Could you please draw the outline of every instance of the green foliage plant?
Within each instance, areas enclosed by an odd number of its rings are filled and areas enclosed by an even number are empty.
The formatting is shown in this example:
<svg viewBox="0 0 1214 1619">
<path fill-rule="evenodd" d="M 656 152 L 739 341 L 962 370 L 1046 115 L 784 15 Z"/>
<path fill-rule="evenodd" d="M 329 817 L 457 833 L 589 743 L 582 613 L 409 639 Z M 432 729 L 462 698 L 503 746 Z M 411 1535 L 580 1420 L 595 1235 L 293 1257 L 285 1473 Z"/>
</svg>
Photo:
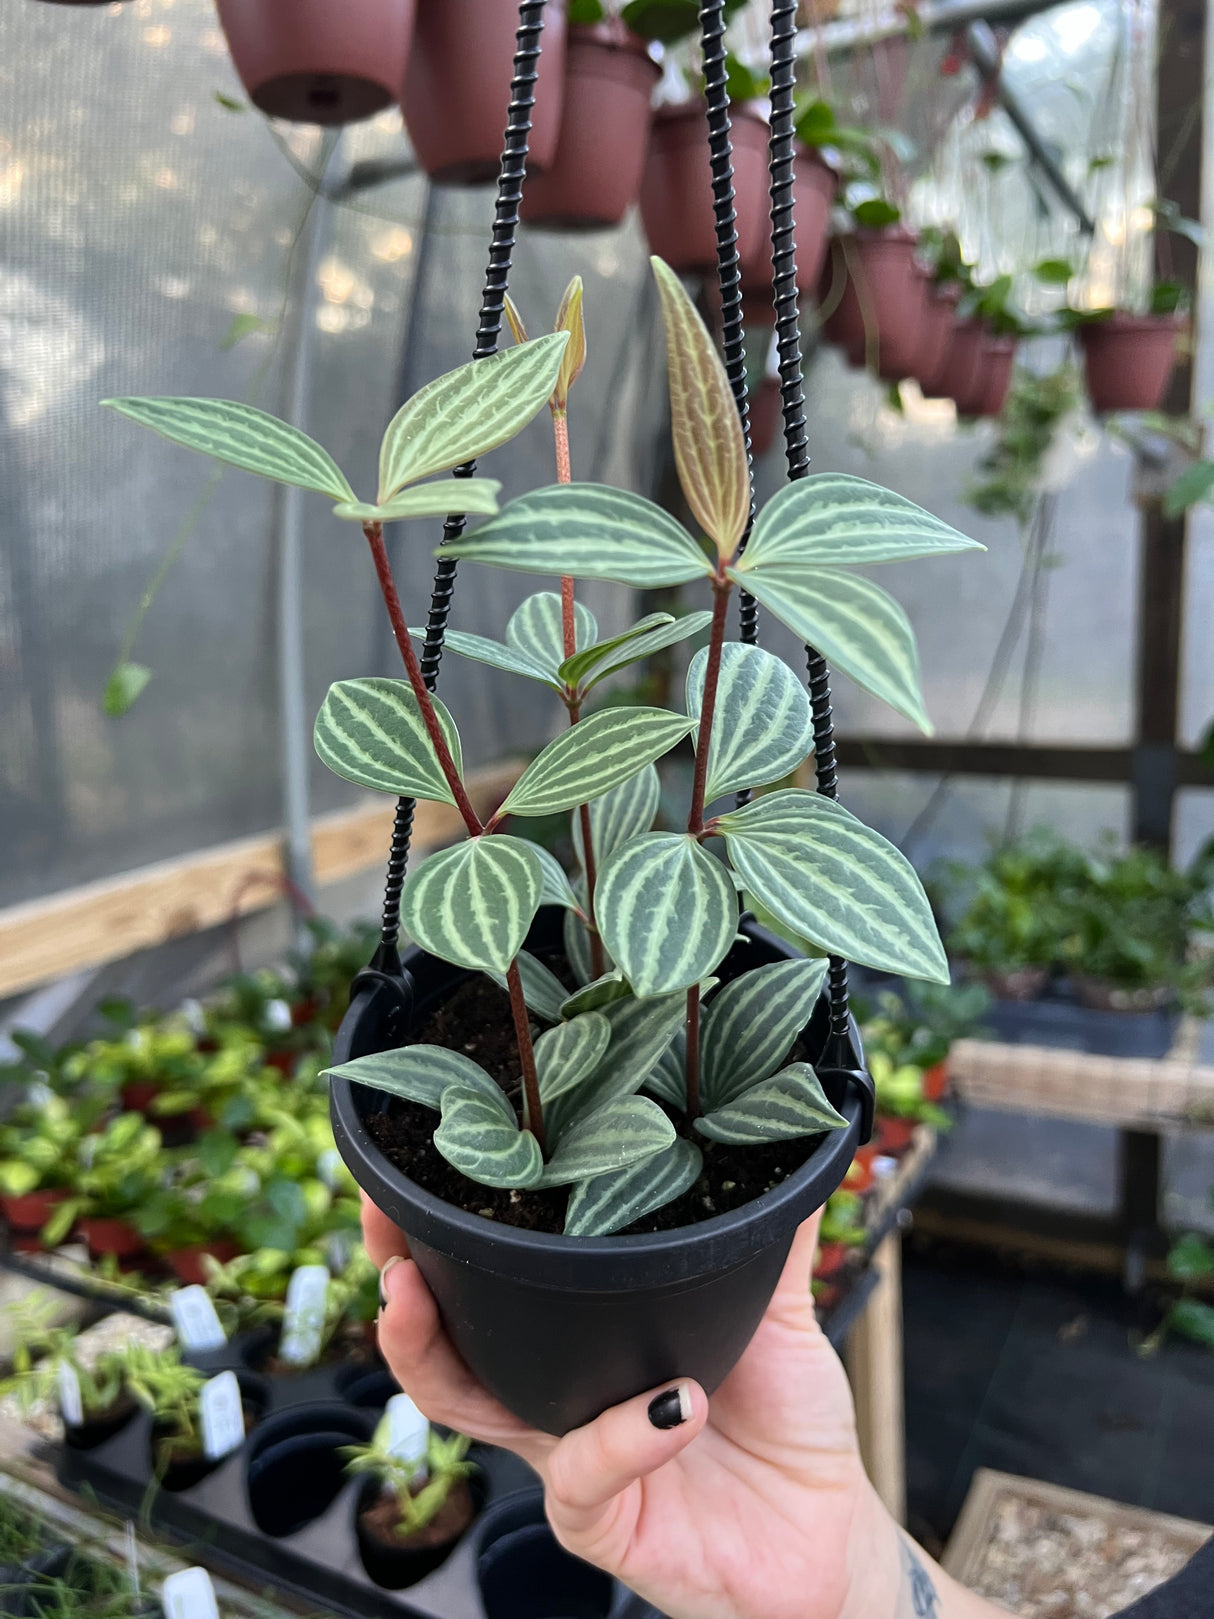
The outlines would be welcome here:
<svg viewBox="0 0 1214 1619">
<path fill-rule="evenodd" d="M 39 1404 L 57 1405 L 59 1367 L 66 1364 L 76 1373 L 81 1395 L 81 1405 L 86 1421 L 112 1412 L 123 1395 L 126 1380 L 125 1367 L 121 1353 L 105 1350 L 88 1361 L 80 1356 L 76 1327 L 56 1322 L 61 1303 L 50 1293 L 38 1291 L 7 1309 L 13 1340 L 11 1372 L 0 1383 L 0 1394 L 13 1396 L 24 1416 Z"/>
<path fill-rule="evenodd" d="M 343 1447 L 341 1453 L 346 1459 L 346 1472 L 354 1477 L 372 1476 L 394 1498 L 400 1513 L 395 1532 L 404 1541 L 418 1534 L 432 1522 L 448 1499 L 454 1486 L 476 1472 L 475 1464 L 466 1459 L 471 1440 L 459 1433 L 444 1435 L 430 1428 L 424 1469 L 392 1452 L 389 1442 L 389 1423 L 386 1417 L 379 1423 L 370 1442 L 364 1445 Z"/>
<path fill-rule="evenodd" d="M 1059 961 L 1060 941 L 1067 927 L 1069 893 L 1086 879 L 1087 865 L 1084 853 L 1043 830 L 1035 830 L 1022 839 L 993 849 L 985 861 L 973 868 L 955 862 L 949 869 L 947 884 L 964 905 L 948 939 L 950 953 L 980 973 L 1012 974 L 1027 968 L 1049 969 Z"/>
<path fill-rule="evenodd" d="M 436 1112 L 435 1148 L 473 1183 L 516 1190 L 570 1187 L 565 1232 L 585 1236 L 615 1231 L 677 1197 L 699 1177 L 702 1151 L 812 1135 L 843 1126 L 809 1063 L 788 1058 L 820 991 L 829 954 L 921 979 L 947 981 L 947 963 L 920 880 L 902 854 L 834 801 L 796 788 L 747 796 L 789 776 L 812 750 L 812 716 L 802 682 L 772 653 L 725 639 L 730 599 L 740 588 L 866 690 L 927 731 L 913 631 L 900 605 L 853 567 L 981 548 L 899 495 L 857 478 L 819 473 L 779 491 L 750 527 L 750 469 L 729 383 L 711 337 L 673 271 L 653 260 L 664 318 L 675 458 L 698 537 L 648 499 L 602 485 L 565 481 L 558 437 L 558 481 L 497 509 L 495 482 L 423 482 L 501 445 L 548 404 L 557 420 L 560 389 L 580 367 L 570 293 L 558 330 L 447 374 L 407 401 L 385 432 L 376 500 L 361 503 L 324 449 L 285 424 L 224 400 L 119 400 L 115 408 L 177 442 L 271 478 L 327 494 L 338 516 L 363 527 L 407 679 L 348 679 L 332 686 L 315 724 L 316 751 L 335 772 L 366 788 L 454 805 L 468 836 L 411 871 L 401 897 L 402 923 L 423 950 L 463 970 L 486 973 L 508 989 L 521 1078 L 515 1091 L 462 1053 L 425 1044 L 358 1059 L 335 1071 Z M 468 794 L 456 721 L 426 685 L 383 542 L 383 523 L 399 516 L 445 514 L 454 503 L 491 521 L 444 545 L 442 554 L 494 566 L 644 589 L 700 582 L 710 591 L 709 645 L 691 660 L 682 712 L 641 705 L 581 713 L 586 696 L 602 677 L 689 633 L 688 620 L 656 615 L 606 638 L 570 588 L 529 596 L 508 621 L 503 642 L 450 635 L 451 650 L 549 687 L 571 723 L 529 763 L 498 810 L 482 822 Z M 713 975 L 738 935 L 740 893 L 809 945 L 814 955 L 753 969 L 718 990 Z M 685 830 L 654 832 L 658 758 L 689 738 L 696 756 Z M 573 993 L 523 948 L 541 903 L 564 909 L 566 952 L 580 985 Z M 581 870 L 572 881 L 550 854 L 504 825 L 569 812 Z"/>
</svg>

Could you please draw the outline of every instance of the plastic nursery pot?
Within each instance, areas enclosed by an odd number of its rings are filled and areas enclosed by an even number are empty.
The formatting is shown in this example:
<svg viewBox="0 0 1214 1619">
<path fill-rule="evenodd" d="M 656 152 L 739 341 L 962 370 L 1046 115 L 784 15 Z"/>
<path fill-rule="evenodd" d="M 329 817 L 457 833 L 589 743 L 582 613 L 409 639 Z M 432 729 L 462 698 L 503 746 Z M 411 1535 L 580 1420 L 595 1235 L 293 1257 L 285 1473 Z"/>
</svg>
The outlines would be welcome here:
<svg viewBox="0 0 1214 1619">
<path fill-rule="evenodd" d="M 66 1199 L 67 1193 L 61 1189 L 41 1189 L 18 1196 L 7 1196 L 0 1199 L 0 1209 L 8 1226 L 15 1232 L 32 1233 L 40 1232 L 50 1218 L 55 1207 Z"/>
<path fill-rule="evenodd" d="M 798 147 L 795 153 L 793 169 L 793 206 L 797 264 L 796 285 L 799 293 L 808 293 L 817 286 L 823 266 L 829 239 L 830 217 L 837 185 L 837 176 L 816 151 Z M 741 261 L 742 289 L 762 294 L 770 305 L 774 293 L 771 243 L 765 231 L 763 244 L 755 257 Z"/>
<path fill-rule="evenodd" d="M 483 1510 L 486 1485 L 478 1472 L 456 1483 L 439 1513 L 426 1528 L 404 1539 L 395 1532 L 400 1513 L 392 1493 L 383 1493 L 379 1480 L 366 1477 L 354 1503 L 355 1533 L 365 1572 L 377 1585 L 390 1590 L 401 1590 L 418 1582 L 444 1563 Z"/>
<path fill-rule="evenodd" d="M 345 1459 L 340 1453 L 342 1447 L 366 1442 L 371 1436 L 375 1418 L 335 1402 L 316 1402 L 285 1411 L 262 1422 L 247 1446 L 246 1484 L 250 1511 L 260 1531 L 276 1539 L 293 1533 L 324 1514 L 346 1484 Z"/>
<path fill-rule="evenodd" d="M 402 112 L 418 161 L 431 179 L 458 185 L 485 184 L 497 179 L 507 118 L 519 16 L 517 0 L 418 0 L 413 44 L 403 81 Z M 555 160 L 561 123 L 565 44 L 565 0 L 551 0 L 545 10 L 529 148 L 529 169 L 545 172 Z"/>
<path fill-rule="evenodd" d="M 545 1518 L 542 1491 L 518 1492 L 488 1510 L 481 1521 L 476 1560 L 477 1581 L 486 1619 L 613 1619 L 631 1605 L 628 1594 L 608 1575 L 568 1553 L 557 1542 Z"/>
<path fill-rule="evenodd" d="M 1024 966 L 1005 970 L 991 969 L 983 970 L 980 976 L 990 991 L 997 999 L 1024 1002 L 1036 1000 L 1045 988 L 1049 978 L 1049 968 L 1036 966 Z"/>
<path fill-rule="evenodd" d="M 969 401 L 980 384 L 983 353 L 984 328 L 980 320 L 973 318 L 959 318 L 954 321 L 952 335 L 942 367 L 933 379 L 930 388 L 925 390 L 929 397 L 952 398 L 960 412 L 964 401 Z"/>
<path fill-rule="evenodd" d="M 370 1411 L 382 1410 L 393 1396 L 400 1392 L 399 1385 L 383 1363 L 362 1366 L 353 1365 L 340 1368 L 335 1375 L 335 1385 L 339 1394 L 348 1404 Z"/>
<path fill-rule="evenodd" d="M 653 1234 L 576 1238 L 519 1229 L 466 1212 L 422 1189 L 389 1162 L 369 1134 L 366 1121 L 387 1100 L 382 1094 L 337 1078 L 331 1083 L 331 1112 L 336 1144 L 362 1188 L 409 1238 L 410 1250 L 433 1294 L 455 1345 L 480 1381 L 522 1420 L 557 1435 L 585 1423 L 610 1406 L 683 1375 L 696 1378 L 710 1393 L 730 1371 L 755 1331 L 774 1289 L 796 1229 L 842 1181 L 861 1134 L 861 1084 L 838 1070 L 822 1069 L 823 1084 L 848 1126 L 806 1142 L 806 1161 L 777 1186 L 740 1208 L 690 1226 Z M 336 1039 L 335 1064 L 404 1043 L 401 1006 L 390 984 L 373 984 L 356 994 Z M 411 949 L 404 960 L 416 993 L 415 1023 L 470 975 Z M 749 939 L 722 963 L 721 973 L 790 958 L 795 952 L 749 920 L 742 927 Z M 560 940 L 560 915 L 545 907 L 533 928 L 529 947 L 543 949 Z M 828 1006 L 822 998 L 802 1039 L 811 1056 L 822 1052 L 828 1030 Z M 862 1068 L 859 1040 L 853 1029 L 852 1070 Z"/>
<path fill-rule="evenodd" d="M 991 418 L 1001 414 L 1009 392 L 1017 347 L 1017 339 L 984 332 L 979 347 L 979 365 L 974 387 L 969 394 L 956 399 L 958 415 Z"/>
<path fill-rule="evenodd" d="M 601 228 L 618 224 L 639 194 L 649 135 L 652 94 L 662 72 L 650 56 L 648 45 L 615 17 L 604 22 L 570 28 L 566 49 L 562 115 L 555 155 L 546 172 L 527 175 L 520 216 L 531 225 L 558 229 Z"/>
<path fill-rule="evenodd" d="M 151 1437 L 152 1466 L 162 1488 L 170 1492 L 178 1492 L 192 1488 L 221 1465 L 224 1458 L 212 1460 L 202 1452 L 199 1441 L 197 1448 L 178 1445 L 165 1425 L 158 1422 L 153 1425 Z M 240 1388 L 246 1434 L 251 1433 L 258 1425 L 269 1406 L 270 1398 L 268 1387 L 262 1379 L 243 1371 L 236 1374 Z"/>
<path fill-rule="evenodd" d="M 698 100 L 658 109 L 654 116 L 640 194 L 641 217 L 650 249 L 679 273 L 711 269 L 718 263 L 706 106 Z M 739 257 L 743 263 L 756 262 L 765 249 L 768 216 L 767 175 L 769 130 L 765 119 L 747 105 L 730 107 Z"/>
<path fill-rule="evenodd" d="M 210 1243 L 172 1251 L 164 1255 L 164 1262 L 183 1285 L 205 1284 L 208 1278 L 209 1271 L 206 1261 L 208 1257 L 223 1265 L 230 1263 L 240 1252 L 239 1244 L 229 1239 L 217 1239 Z"/>
<path fill-rule="evenodd" d="M 876 1122 L 876 1144 L 881 1155 L 897 1156 L 906 1151 L 911 1144 L 916 1126 L 915 1120 L 886 1115 L 879 1115 Z"/>
<path fill-rule="evenodd" d="M 120 1091 L 120 1100 L 125 1111 L 148 1114 L 153 1102 L 163 1089 L 162 1083 L 153 1079 L 143 1081 L 130 1081 L 123 1085 Z"/>
<path fill-rule="evenodd" d="M 91 1257 L 96 1258 L 111 1255 L 120 1260 L 131 1260 L 144 1252 L 144 1238 L 134 1226 L 124 1219 L 109 1217 L 85 1217 L 80 1220 L 79 1227 Z"/>
<path fill-rule="evenodd" d="M 948 1059 L 945 1058 L 924 1070 L 923 1077 L 923 1094 L 926 1101 L 937 1104 L 944 1100 L 947 1095 L 949 1086 Z"/>
<path fill-rule="evenodd" d="M 1120 410 L 1158 410 L 1167 391 L 1174 364 L 1176 341 L 1184 322 L 1177 316 L 1135 316 L 1117 311 L 1106 319 L 1079 326 L 1079 338 L 1083 350 L 1087 390 L 1093 410 L 1099 413 Z"/>
<path fill-rule="evenodd" d="M 839 241 L 848 280 L 837 308 L 823 326 L 828 337 L 848 349 L 849 359 L 855 365 L 858 356 L 874 359 L 878 376 L 895 382 L 913 372 L 921 330 L 926 291 L 924 279 L 915 262 L 916 238 L 901 226 L 883 230 L 861 230 Z"/>
<path fill-rule="evenodd" d="M 133 1397 L 124 1390 L 108 1410 L 88 1417 L 80 1424 L 64 1424 L 64 1441 L 72 1449 L 84 1451 L 93 1449 L 118 1433 L 137 1412 L 138 1406 Z"/>
<path fill-rule="evenodd" d="M 1082 1006 L 1094 1011 L 1143 1014 L 1158 1011 L 1174 999 L 1174 993 L 1168 985 L 1127 988 L 1106 980 L 1079 973 L 1071 973 L 1070 982 L 1076 996 Z"/>
<path fill-rule="evenodd" d="M 922 394 L 929 398 L 941 397 L 938 379 L 943 372 L 951 347 L 960 288 L 956 286 L 928 286 L 923 308 L 921 333 L 912 374 L 919 383 Z"/>
<path fill-rule="evenodd" d="M 217 0 L 219 17 L 235 67 L 252 102 L 267 115 L 316 125 L 340 125 L 368 118 L 393 102 L 405 73 L 413 30 L 415 0 L 344 0 L 337 6 L 330 0 Z"/>
</svg>

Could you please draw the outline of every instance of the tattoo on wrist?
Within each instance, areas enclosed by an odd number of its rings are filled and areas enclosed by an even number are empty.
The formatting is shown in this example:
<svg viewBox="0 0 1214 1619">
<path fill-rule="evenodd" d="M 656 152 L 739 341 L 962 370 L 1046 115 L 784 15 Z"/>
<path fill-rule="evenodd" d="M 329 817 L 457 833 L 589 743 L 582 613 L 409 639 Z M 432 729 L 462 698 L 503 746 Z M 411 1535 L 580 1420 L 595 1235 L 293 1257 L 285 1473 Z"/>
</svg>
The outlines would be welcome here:
<svg viewBox="0 0 1214 1619">
<path fill-rule="evenodd" d="M 905 1539 L 900 1537 L 900 1550 L 903 1576 L 896 1612 L 896 1619 L 938 1619 L 940 1608 L 939 1597 L 934 1584 L 915 1548 Z"/>
</svg>

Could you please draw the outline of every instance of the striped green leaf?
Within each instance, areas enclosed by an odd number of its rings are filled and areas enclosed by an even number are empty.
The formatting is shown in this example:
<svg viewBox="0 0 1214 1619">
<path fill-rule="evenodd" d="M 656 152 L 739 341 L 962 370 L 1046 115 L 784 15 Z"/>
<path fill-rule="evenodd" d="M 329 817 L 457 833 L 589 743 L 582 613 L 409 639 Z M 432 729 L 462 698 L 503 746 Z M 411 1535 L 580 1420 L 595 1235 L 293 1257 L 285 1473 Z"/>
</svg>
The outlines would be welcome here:
<svg viewBox="0 0 1214 1619">
<path fill-rule="evenodd" d="M 454 805 L 455 800 L 436 758 L 417 700 L 407 682 L 377 678 L 361 678 L 332 684 L 318 714 L 314 730 L 314 746 L 319 757 L 334 773 L 367 788 Z M 438 698 L 431 699 L 457 770 L 463 772 L 459 737 L 452 717 Z"/>
<path fill-rule="evenodd" d="M 706 610 L 688 614 L 676 619 L 666 612 L 649 615 L 620 635 L 598 643 L 576 654 L 561 665 L 560 677 L 571 687 L 584 694 L 613 672 L 699 633 L 711 624 L 712 614 Z"/>
<path fill-rule="evenodd" d="M 525 950 L 520 950 L 516 958 L 525 1003 L 529 1010 L 548 1023 L 558 1023 L 564 1015 L 564 1005 L 567 993 L 563 984 L 550 970 Z M 489 976 L 504 990 L 508 988 L 506 972 L 489 972 Z"/>
<path fill-rule="evenodd" d="M 458 1090 L 481 1096 L 516 1128 L 515 1115 L 501 1088 L 481 1066 L 462 1054 L 434 1045 L 418 1044 L 355 1059 L 324 1071 L 330 1077 L 339 1077 L 439 1111 L 445 1095 Z"/>
<path fill-rule="evenodd" d="M 381 505 L 352 501 L 343 502 L 334 507 L 334 516 L 351 521 L 382 523 L 434 515 L 445 516 L 454 511 L 465 515 L 494 515 L 499 510 L 497 497 L 501 487 L 498 481 L 480 478 L 472 478 L 456 481 L 449 480 L 403 490 Z"/>
<path fill-rule="evenodd" d="M 825 960 L 791 960 L 752 970 L 721 989 L 705 1011 L 701 1033 L 701 1095 L 706 1111 L 725 1105 L 750 1086 L 771 1076 L 788 1056 L 796 1038 L 808 1023 L 826 976 Z"/>
<path fill-rule="evenodd" d="M 566 956 L 575 977 L 581 985 L 588 984 L 594 977 L 588 930 L 580 917 L 574 911 L 567 911 L 564 918 L 563 939 Z"/>
<path fill-rule="evenodd" d="M 324 449 L 299 430 L 248 404 L 220 399 L 160 397 L 106 399 L 102 403 L 177 444 L 267 478 L 330 496 L 335 501 L 355 501 L 355 495 L 343 473 Z"/>
<path fill-rule="evenodd" d="M 834 569 L 773 564 L 745 575 L 732 568 L 728 574 L 804 641 L 818 650 L 834 668 L 847 674 L 864 689 L 902 713 L 928 735 L 933 731 L 923 706 L 914 633 L 902 607 L 869 579 Z"/>
<path fill-rule="evenodd" d="M 712 576 L 712 563 L 686 530 L 656 504 L 632 493 L 597 484 L 552 485 L 510 501 L 497 517 L 442 549 L 441 553 L 523 572 L 555 573 L 584 579 L 610 580 L 644 590 Z"/>
<path fill-rule="evenodd" d="M 454 1087 L 442 1097 L 442 1118 L 434 1136 L 435 1147 L 457 1170 L 479 1184 L 499 1188 L 527 1188 L 539 1184 L 545 1167 L 537 1140 L 529 1131 L 521 1130 L 515 1120 L 506 1121 L 486 1098 Z"/>
<path fill-rule="evenodd" d="M 606 1103 L 566 1126 L 537 1184 L 547 1187 L 571 1184 L 599 1174 L 619 1171 L 666 1149 L 676 1139 L 672 1124 L 654 1102 L 632 1094 Z"/>
<path fill-rule="evenodd" d="M 558 1130 L 610 1101 L 635 1093 L 643 1086 L 662 1055 L 681 1028 L 686 1010 L 686 994 L 679 993 L 644 1001 L 629 997 L 602 1009 L 612 1028 L 611 1041 L 596 1070 L 577 1092 L 559 1100 L 547 1121 Z"/>
<path fill-rule="evenodd" d="M 407 931 L 420 947 L 440 959 L 471 969 L 506 973 L 523 943 L 539 905 L 542 892 L 542 869 L 530 843 L 504 835 L 477 837 L 430 856 L 406 879 L 401 900 L 401 919 Z"/>
<path fill-rule="evenodd" d="M 744 552 L 735 567 L 740 574 L 766 568 L 769 564 L 816 567 L 848 564 L 863 565 L 986 548 L 893 491 L 863 479 L 835 472 L 810 475 L 785 486 L 762 508 Z"/>
<path fill-rule="evenodd" d="M 616 851 L 601 868 L 596 893 L 596 918 L 611 956 L 624 972 L 638 997 L 645 998 L 687 989 L 701 980 L 724 957 L 738 925 L 738 903 L 735 888 L 725 867 L 687 834 L 653 833 L 636 838 Z"/>
<path fill-rule="evenodd" d="M 541 1099 L 545 1104 L 572 1090 L 588 1077 L 597 1066 L 610 1040 L 611 1028 L 607 1018 L 597 1011 L 588 1011 L 542 1034 L 535 1043 L 535 1054 Z"/>
<path fill-rule="evenodd" d="M 822 950 L 874 968 L 944 983 L 949 982 L 948 965 L 925 892 L 913 868 L 900 851 L 838 804 L 810 791 L 786 790 L 766 796 L 719 818 L 731 862 L 747 887 L 781 922 Z"/>
<path fill-rule="evenodd" d="M 812 1067 L 797 1061 L 777 1074 L 746 1089 L 732 1101 L 705 1114 L 695 1121 L 697 1131 L 712 1140 L 733 1144 L 755 1144 L 813 1134 L 846 1127 L 846 1120 L 830 1104 Z"/>
<path fill-rule="evenodd" d="M 557 378 L 569 336 L 555 333 L 464 365 L 426 384 L 399 410 L 386 431 L 381 445 L 379 501 L 385 504 L 402 486 L 473 460 L 510 439 L 546 405 Z"/>
<path fill-rule="evenodd" d="M 666 1149 L 627 1169 L 580 1182 L 571 1193 L 567 1208 L 564 1232 L 570 1236 L 604 1236 L 620 1230 L 682 1196 L 699 1179 L 703 1155 L 694 1143 L 677 1138 Z"/>
<path fill-rule="evenodd" d="M 520 776 L 501 807 L 501 814 L 540 816 L 558 812 L 600 796 L 665 754 L 690 731 L 693 721 L 657 708 L 630 707 L 601 710 L 571 727 L 546 746 Z"/>
<path fill-rule="evenodd" d="M 566 998 L 561 1009 L 561 1017 L 572 1018 L 582 1013 L 598 1010 L 632 996 L 631 987 L 619 970 L 612 970 L 587 984 Z"/>
<path fill-rule="evenodd" d="M 559 690 L 562 684 L 559 669 L 565 658 L 562 602 L 559 593 L 544 591 L 535 593 L 524 600 L 509 618 L 505 633 L 508 646 L 540 667 L 546 678 Z M 594 614 L 582 603 L 574 601 L 575 648 L 590 647 L 598 638 L 598 625 Z"/>
<path fill-rule="evenodd" d="M 800 680 L 782 660 L 757 647 L 731 641 L 723 645 L 716 703 L 710 740 L 705 800 L 708 804 L 725 795 L 780 780 L 800 765 L 813 747 L 813 728 L 809 697 Z M 703 649 L 691 660 L 686 683 L 688 713 L 699 721 L 709 650 Z"/>
<path fill-rule="evenodd" d="M 748 459 L 741 424 L 730 383 L 714 340 L 674 271 L 655 255 L 650 260 L 657 281 L 666 337 L 672 438 L 680 482 L 690 508 L 723 557 L 731 557 L 744 532 L 750 513 L 751 486 Z"/>
<path fill-rule="evenodd" d="M 651 829 L 660 802 L 660 780 L 656 768 L 651 765 L 589 804 L 592 843 L 598 867 L 622 844 Z M 579 864 L 586 867 L 580 814 L 575 811 L 572 818 L 572 836 Z"/>
<path fill-rule="evenodd" d="M 572 911 L 580 911 L 582 907 L 561 864 L 551 852 L 540 844 L 532 844 L 543 871 L 543 881 L 542 904 L 553 904 Z"/>
<path fill-rule="evenodd" d="M 559 685 L 541 664 L 524 653 L 494 640 L 458 630 L 446 630 L 444 647 L 460 656 L 527 678 L 540 681 L 559 691 Z M 414 639 L 425 642 L 426 631 L 422 628 L 410 628 L 410 634 Z"/>
<path fill-rule="evenodd" d="M 645 1083 L 645 1089 L 655 1096 L 682 1111 L 686 1111 L 687 1095 L 686 1064 L 686 1028 L 680 1028 L 671 1043 L 650 1073 Z"/>
</svg>

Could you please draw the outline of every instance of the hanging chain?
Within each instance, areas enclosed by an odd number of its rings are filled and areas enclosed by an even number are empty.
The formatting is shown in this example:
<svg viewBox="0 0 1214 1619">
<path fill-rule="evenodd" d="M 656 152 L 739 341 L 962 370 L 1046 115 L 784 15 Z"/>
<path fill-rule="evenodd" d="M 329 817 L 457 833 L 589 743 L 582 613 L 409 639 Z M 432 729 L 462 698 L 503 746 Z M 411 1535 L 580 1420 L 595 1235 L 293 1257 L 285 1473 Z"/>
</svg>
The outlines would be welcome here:
<svg viewBox="0 0 1214 1619">
<path fill-rule="evenodd" d="M 513 75 L 488 262 L 473 355 L 474 361 L 496 353 L 513 255 L 528 151 L 546 0 L 521 0 Z M 382 918 L 380 951 L 387 959 L 395 959 L 400 929 L 400 901 L 410 849 L 415 800 L 403 797 L 397 804 L 389 858 Z M 420 664 L 425 685 L 432 691 L 436 688 L 458 565 L 454 557 L 442 556 L 437 566 Z M 443 545 L 461 536 L 467 519 L 458 514 L 447 517 L 443 533 Z M 456 479 L 474 475 L 477 466 L 473 460 L 454 469 Z M 377 965 L 388 969 L 377 953 Z"/>
<path fill-rule="evenodd" d="M 809 462 L 801 361 L 794 218 L 794 131 L 796 0 L 772 0 L 772 28 L 770 184 L 775 309 L 787 469 L 791 481 L 808 475 Z M 837 799 L 837 767 L 828 665 L 820 653 L 806 646 L 808 686 L 813 724 L 817 789 L 825 798 Z M 828 965 L 832 1036 L 837 1047 L 848 1038 L 849 1017 L 847 962 L 833 955 Z"/>
</svg>

